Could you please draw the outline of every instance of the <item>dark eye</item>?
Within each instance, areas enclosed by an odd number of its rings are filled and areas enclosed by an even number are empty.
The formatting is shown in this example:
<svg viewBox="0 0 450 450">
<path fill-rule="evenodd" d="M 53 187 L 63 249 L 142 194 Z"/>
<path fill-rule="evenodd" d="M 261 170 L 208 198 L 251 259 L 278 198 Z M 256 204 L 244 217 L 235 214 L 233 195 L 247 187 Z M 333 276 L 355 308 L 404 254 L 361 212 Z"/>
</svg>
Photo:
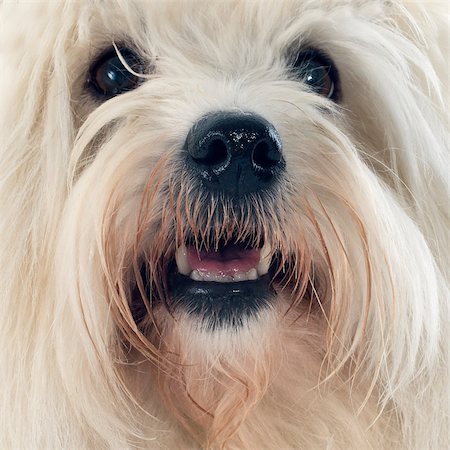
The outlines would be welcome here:
<svg viewBox="0 0 450 450">
<path fill-rule="evenodd" d="M 89 74 L 88 85 L 98 94 L 106 99 L 113 97 L 136 88 L 142 82 L 143 78 L 132 73 L 124 65 L 121 61 L 115 48 L 112 48 L 97 59 L 91 67 Z M 119 51 L 123 59 L 132 70 L 134 72 L 138 74 L 144 74 L 146 69 L 145 65 L 136 53 L 127 48 L 120 48 Z"/>
<path fill-rule="evenodd" d="M 314 50 L 308 50 L 300 53 L 295 61 L 293 65 L 293 71 L 295 76 L 305 83 L 311 90 L 322 96 L 333 100 L 337 100 L 338 77 L 338 73 L 335 67 L 328 57 Z"/>
</svg>

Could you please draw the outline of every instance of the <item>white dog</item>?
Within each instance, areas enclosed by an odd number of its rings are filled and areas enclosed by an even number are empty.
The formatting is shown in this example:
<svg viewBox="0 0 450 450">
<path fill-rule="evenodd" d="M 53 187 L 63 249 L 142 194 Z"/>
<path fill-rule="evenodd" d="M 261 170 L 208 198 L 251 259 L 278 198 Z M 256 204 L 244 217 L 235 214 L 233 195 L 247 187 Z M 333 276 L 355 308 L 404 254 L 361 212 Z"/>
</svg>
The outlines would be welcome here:
<svg viewBox="0 0 450 450">
<path fill-rule="evenodd" d="M 448 300 L 449 232 L 448 83 L 448 3 L 370 0 L 331 0 L 180 2 L 117 0 L 21 2 L 3 0 L 0 6 L 0 315 L 0 447 L 26 449 L 136 448 L 285 449 L 443 449 L 449 446 Z"/>
</svg>

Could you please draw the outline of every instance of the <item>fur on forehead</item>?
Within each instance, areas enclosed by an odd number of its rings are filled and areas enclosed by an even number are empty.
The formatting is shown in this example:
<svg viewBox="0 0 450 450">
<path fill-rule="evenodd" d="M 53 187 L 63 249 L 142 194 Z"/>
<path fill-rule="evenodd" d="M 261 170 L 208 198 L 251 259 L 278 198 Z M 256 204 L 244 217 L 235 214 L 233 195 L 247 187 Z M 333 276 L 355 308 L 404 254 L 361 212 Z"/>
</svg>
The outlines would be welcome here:
<svg viewBox="0 0 450 450">
<path fill-rule="evenodd" d="M 383 8 L 382 3 L 377 1 L 358 2 L 300 1 L 277 2 L 268 0 L 263 2 L 245 1 L 213 2 L 130 2 L 126 4 L 121 2 L 95 3 L 85 7 L 78 26 L 86 32 L 83 38 L 101 48 L 112 40 L 132 43 L 148 58 L 160 58 L 160 64 L 172 60 L 177 64 L 169 65 L 171 75 L 178 70 L 180 75 L 184 76 L 192 63 L 219 70 L 226 74 L 235 75 L 259 66 L 272 67 L 274 62 L 284 55 L 288 47 L 305 43 L 326 45 L 330 34 L 339 35 L 339 29 L 346 29 L 345 22 L 351 23 L 354 15 L 369 21 L 380 19 Z"/>
</svg>

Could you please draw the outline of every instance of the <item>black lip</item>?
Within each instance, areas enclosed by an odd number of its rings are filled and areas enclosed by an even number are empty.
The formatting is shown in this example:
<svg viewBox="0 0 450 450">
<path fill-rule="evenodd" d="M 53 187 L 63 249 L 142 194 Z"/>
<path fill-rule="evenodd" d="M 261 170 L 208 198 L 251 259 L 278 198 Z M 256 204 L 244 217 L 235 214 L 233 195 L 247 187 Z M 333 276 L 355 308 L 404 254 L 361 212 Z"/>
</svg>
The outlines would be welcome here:
<svg viewBox="0 0 450 450">
<path fill-rule="evenodd" d="M 271 278 L 268 274 L 256 280 L 229 283 L 203 282 L 195 281 L 186 276 L 174 272 L 169 275 L 169 285 L 171 301 L 171 306 L 175 309 L 182 308 L 189 314 L 201 317 L 205 326 L 212 328 L 228 326 L 241 326 L 244 320 L 256 315 L 261 310 L 269 306 L 275 294 L 270 282 Z"/>
</svg>

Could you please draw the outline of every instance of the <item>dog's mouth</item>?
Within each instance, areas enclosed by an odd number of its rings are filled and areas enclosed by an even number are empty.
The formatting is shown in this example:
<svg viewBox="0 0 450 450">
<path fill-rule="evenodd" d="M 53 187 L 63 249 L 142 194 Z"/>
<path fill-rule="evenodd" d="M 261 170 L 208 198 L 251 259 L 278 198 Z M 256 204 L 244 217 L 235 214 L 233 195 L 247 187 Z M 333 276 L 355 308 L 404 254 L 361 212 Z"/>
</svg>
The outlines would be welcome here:
<svg viewBox="0 0 450 450">
<path fill-rule="evenodd" d="M 188 320 L 205 328 L 236 327 L 250 324 L 274 314 L 298 310 L 297 306 L 306 295 L 312 296 L 315 273 L 312 269 L 312 261 L 304 235 L 300 232 L 294 238 L 279 225 L 280 219 L 268 206 L 269 214 L 264 214 L 251 203 L 222 203 L 214 201 L 209 202 L 202 198 L 202 202 L 184 202 L 175 208 L 177 215 L 169 228 L 158 223 L 149 245 L 143 245 L 132 278 L 131 293 L 131 312 L 136 323 L 143 327 L 152 325 L 167 313 L 175 319 Z"/>
<path fill-rule="evenodd" d="M 287 301 L 286 308 L 290 310 L 306 297 L 308 301 L 306 306 L 309 312 L 312 306 L 313 293 L 318 292 L 319 286 L 311 269 L 311 261 L 307 254 L 297 248 L 289 249 L 280 242 L 271 243 L 265 236 L 257 233 L 253 235 L 217 237 L 209 235 L 195 238 L 191 233 L 182 245 L 168 247 L 164 252 L 152 260 L 145 258 L 140 271 L 140 282 L 135 284 L 132 306 L 133 319 L 144 327 L 148 322 L 144 320 L 149 314 L 155 320 L 151 310 L 160 306 L 167 309 L 173 317 L 186 316 L 191 317 L 204 328 L 214 329 L 232 326 L 239 327 L 255 319 L 259 319 L 264 310 L 277 309 L 276 304 L 281 295 Z"/>
<path fill-rule="evenodd" d="M 221 241 L 212 248 L 198 248 L 193 242 L 189 242 L 177 248 L 174 259 L 169 266 L 168 281 L 171 305 L 175 308 L 182 308 L 189 314 L 199 315 L 208 325 L 213 327 L 231 324 L 235 325 L 242 324 L 244 320 L 256 315 L 259 311 L 269 305 L 274 293 L 271 281 L 272 277 L 269 273 L 274 263 L 270 244 L 261 242 L 255 245 L 251 240 L 244 241 L 230 240 Z"/>
<path fill-rule="evenodd" d="M 267 274 L 271 263 L 271 249 L 269 244 L 265 244 L 262 248 L 249 248 L 243 243 L 234 243 L 229 244 L 223 244 L 212 250 L 197 250 L 194 245 L 184 245 L 178 248 L 175 256 L 176 266 L 179 274 L 198 282 L 235 283 L 249 281 L 253 281 Z"/>
</svg>

